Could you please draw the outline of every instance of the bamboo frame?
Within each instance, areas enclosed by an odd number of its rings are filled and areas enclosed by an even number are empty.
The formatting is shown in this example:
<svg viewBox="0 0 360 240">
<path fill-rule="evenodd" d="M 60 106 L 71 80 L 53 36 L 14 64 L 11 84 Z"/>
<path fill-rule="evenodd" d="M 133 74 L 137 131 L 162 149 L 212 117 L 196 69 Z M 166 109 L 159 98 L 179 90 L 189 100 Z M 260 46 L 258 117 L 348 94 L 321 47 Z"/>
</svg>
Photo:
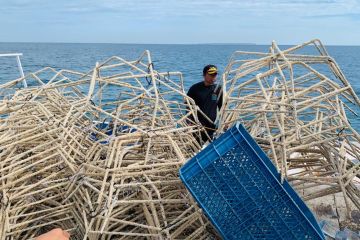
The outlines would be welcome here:
<svg viewBox="0 0 360 240">
<path fill-rule="evenodd" d="M 234 53 L 223 75 L 224 105 L 217 120 L 219 127 L 217 135 L 223 132 L 237 121 L 242 122 L 272 160 L 280 173 L 282 180 L 287 179 L 296 189 L 303 199 L 309 202 L 314 199 L 324 197 L 338 193 L 342 195 L 348 219 L 351 211 L 360 209 L 359 187 L 357 183 L 359 179 L 360 136 L 351 126 L 348 116 L 358 117 L 360 102 L 358 97 L 334 60 L 328 54 L 322 43 L 318 40 L 314 40 L 282 51 L 274 41 L 268 53 L 248 52 L 239 51 Z M 301 51 L 311 52 L 311 46 L 315 47 L 313 52 L 318 55 L 306 55 Z"/>
<path fill-rule="evenodd" d="M 184 162 L 200 151 L 204 142 L 197 142 L 203 129 L 198 120 L 198 114 L 203 114 L 185 92 L 181 72 L 156 72 L 149 52 L 145 51 L 137 60 L 126 60 L 120 57 L 112 57 L 84 73 L 68 70 L 58 70 L 48 67 L 0 86 L 0 240 L 11 239 L 32 239 L 51 228 L 60 227 L 72 233 L 72 239 L 218 239 L 216 233 L 179 179 L 178 171 Z M 276 166 L 283 180 L 287 179 L 306 202 L 336 194 L 342 194 L 348 219 L 352 210 L 360 208 L 360 195 L 358 189 L 359 163 L 353 159 L 360 159 L 360 136 L 349 123 L 350 116 L 358 111 L 360 101 L 336 63 L 328 54 L 320 41 L 314 40 L 282 51 L 274 41 L 268 53 L 250 52 L 235 52 L 232 57 L 222 77 L 224 102 L 216 123 L 219 127 L 216 132 L 217 136 L 238 121 L 242 122 Z M 317 55 L 305 55 L 302 50 L 313 45 Z M 25 79 L 29 88 L 22 88 L 21 84 Z"/>
<path fill-rule="evenodd" d="M 185 94 L 181 72 L 160 73 L 154 69 L 149 52 L 145 51 L 138 60 L 128 61 L 118 57 L 113 57 L 97 65 L 86 73 L 65 70 L 57 71 L 51 68 L 46 68 L 0 86 L 0 190 L 1 194 L 0 229 L 0 239 L 31 239 L 53 227 L 61 227 L 71 232 L 72 239 L 145 239 L 174 239 L 199 238 L 217 236 L 183 185 L 179 182 L 178 169 L 189 158 L 199 151 L 201 146 L 195 139 L 203 129 L 197 119 L 197 114 L 203 114 L 196 107 L 193 100 Z M 16 88 L 25 78 L 29 88 Z M 104 122 L 109 123 L 107 129 L 102 129 L 99 125 Z"/>
</svg>

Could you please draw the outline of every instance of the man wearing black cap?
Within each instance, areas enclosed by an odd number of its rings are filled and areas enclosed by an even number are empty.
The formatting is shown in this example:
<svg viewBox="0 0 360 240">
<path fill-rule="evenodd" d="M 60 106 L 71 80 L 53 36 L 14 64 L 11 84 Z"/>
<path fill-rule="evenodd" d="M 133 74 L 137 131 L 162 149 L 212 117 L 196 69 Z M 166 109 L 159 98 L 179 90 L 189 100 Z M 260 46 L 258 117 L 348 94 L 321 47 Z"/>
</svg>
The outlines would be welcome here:
<svg viewBox="0 0 360 240">
<path fill-rule="evenodd" d="M 216 79 L 218 71 L 216 65 L 206 65 L 203 70 L 203 81 L 202 81 L 191 86 L 187 94 L 190 97 L 195 101 L 195 103 L 200 109 L 211 121 L 210 121 L 200 113 L 198 114 L 198 118 L 200 122 L 205 128 L 209 136 L 212 137 L 214 132 L 216 129 L 214 122 L 216 120 L 218 108 L 220 109 L 222 105 L 222 90 L 220 85 L 215 84 Z M 202 133 L 202 140 L 206 142 L 207 138 L 205 133 Z"/>
</svg>

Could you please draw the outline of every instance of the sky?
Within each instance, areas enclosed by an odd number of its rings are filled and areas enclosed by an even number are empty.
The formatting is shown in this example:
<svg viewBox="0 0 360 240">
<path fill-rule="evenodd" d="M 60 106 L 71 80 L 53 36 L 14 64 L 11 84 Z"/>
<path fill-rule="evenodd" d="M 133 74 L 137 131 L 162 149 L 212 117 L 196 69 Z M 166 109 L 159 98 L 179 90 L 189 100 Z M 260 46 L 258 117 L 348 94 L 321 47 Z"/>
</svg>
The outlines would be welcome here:
<svg viewBox="0 0 360 240">
<path fill-rule="evenodd" d="M 280 44 L 295 44 L 316 38 L 321 39 L 326 45 L 360 45 L 360 0 L 271 0 L 145 0 L 29 0 L 0 0 L 0 42 L 30 42 L 115 43 L 166 43 L 170 44 L 217 43 L 244 43 L 269 44 L 273 40 Z"/>
</svg>

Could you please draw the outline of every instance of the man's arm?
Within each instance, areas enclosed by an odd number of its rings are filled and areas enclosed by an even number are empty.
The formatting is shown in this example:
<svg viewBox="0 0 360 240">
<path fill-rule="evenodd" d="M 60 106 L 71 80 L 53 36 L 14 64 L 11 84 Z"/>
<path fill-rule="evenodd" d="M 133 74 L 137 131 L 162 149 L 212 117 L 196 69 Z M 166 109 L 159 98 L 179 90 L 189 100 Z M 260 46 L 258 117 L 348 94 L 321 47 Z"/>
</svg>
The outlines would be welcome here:
<svg viewBox="0 0 360 240">
<path fill-rule="evenodd" d="M 221 86 L 219 84 L 218 91 L 218 98 L 217 105 L 219 109 L 221 109 L 223 102 L 223 91 Z"/>
<path fill-rule="evenodd" d="M 67 232 L 59 228 L 57 228 L 50 231 L 35 238 L 35 240 L 69 240 L 70 236 L 71 235 Z"/>
<path fill-rule="evenodd" d="M 192 97 L 190 98 L 194 99 L 194 95 L 193 86 L 191 86 L 187 93 L 187 96 Z"/>
<path fill-rule="evenodd" d="M 188 90 L 187 96 L 191 98 L 195 101 L 194 99 L 194 95 L 193 86 Z M 190 114 L 189 118 L 188 116 L 188 123 L 194 122 L 194 118 L 193 114 Z M 190 110 L 188 105 L 187 105 L 186 110 L 186 114 L 188 114 Z M 185 100 L 185 104 L 187 104 L 187 103 Z"/>
</svg>

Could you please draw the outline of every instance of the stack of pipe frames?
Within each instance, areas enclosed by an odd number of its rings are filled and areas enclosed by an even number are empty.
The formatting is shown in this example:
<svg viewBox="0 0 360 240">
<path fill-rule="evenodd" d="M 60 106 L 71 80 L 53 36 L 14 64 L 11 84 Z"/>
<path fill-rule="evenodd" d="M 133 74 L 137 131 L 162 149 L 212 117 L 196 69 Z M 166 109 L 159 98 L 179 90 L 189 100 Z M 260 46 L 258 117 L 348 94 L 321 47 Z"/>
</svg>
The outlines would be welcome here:
<svg viewBox="0 0 360 240">
<path fill-rule="evenodd" d="M 191 98 L 186 95 L 181 72 L 159 72 L 155 70 L 149 52 L 145 51 L 138 59 L 129 61 L 116 56 L 96 65 L 87 73 L 68 70 L 58 70 L 48 67 L 15 80 L 0 85 L 0 239 L 31 239 L 55 227 L 60 227 L 70 232 L 74 239 L 218 239 L 217 234 L 181 182 L 178 175 L 179 168 L 202 149 L 201 133 L 205 131 L 198 120 L 199 114 L 204 115 Z M 215 122 L 217 136 L 239 121 L 243 124 L 272 160 L 279 172 L 282 180 L 288 180 L 303 199 L 315 212 L 313 201 L 327 197 L 340 198 L 344 206 L 343 220 L 354 224 L 353 214 L 360 209 L 359 178 L 360 136 L 352 126 L 349 119 L 359 111 L 359 99 L 334 60 L 330 57 L 320 41 L 314 40 L 282 51 L 274 41 L 267 52 L 235 52 L 222 75 L 223 105 Z M 305 54 L 315 48 L 317 55 Z M 28 87 L 21 87 L 25 79 Z"/>
</svg>

